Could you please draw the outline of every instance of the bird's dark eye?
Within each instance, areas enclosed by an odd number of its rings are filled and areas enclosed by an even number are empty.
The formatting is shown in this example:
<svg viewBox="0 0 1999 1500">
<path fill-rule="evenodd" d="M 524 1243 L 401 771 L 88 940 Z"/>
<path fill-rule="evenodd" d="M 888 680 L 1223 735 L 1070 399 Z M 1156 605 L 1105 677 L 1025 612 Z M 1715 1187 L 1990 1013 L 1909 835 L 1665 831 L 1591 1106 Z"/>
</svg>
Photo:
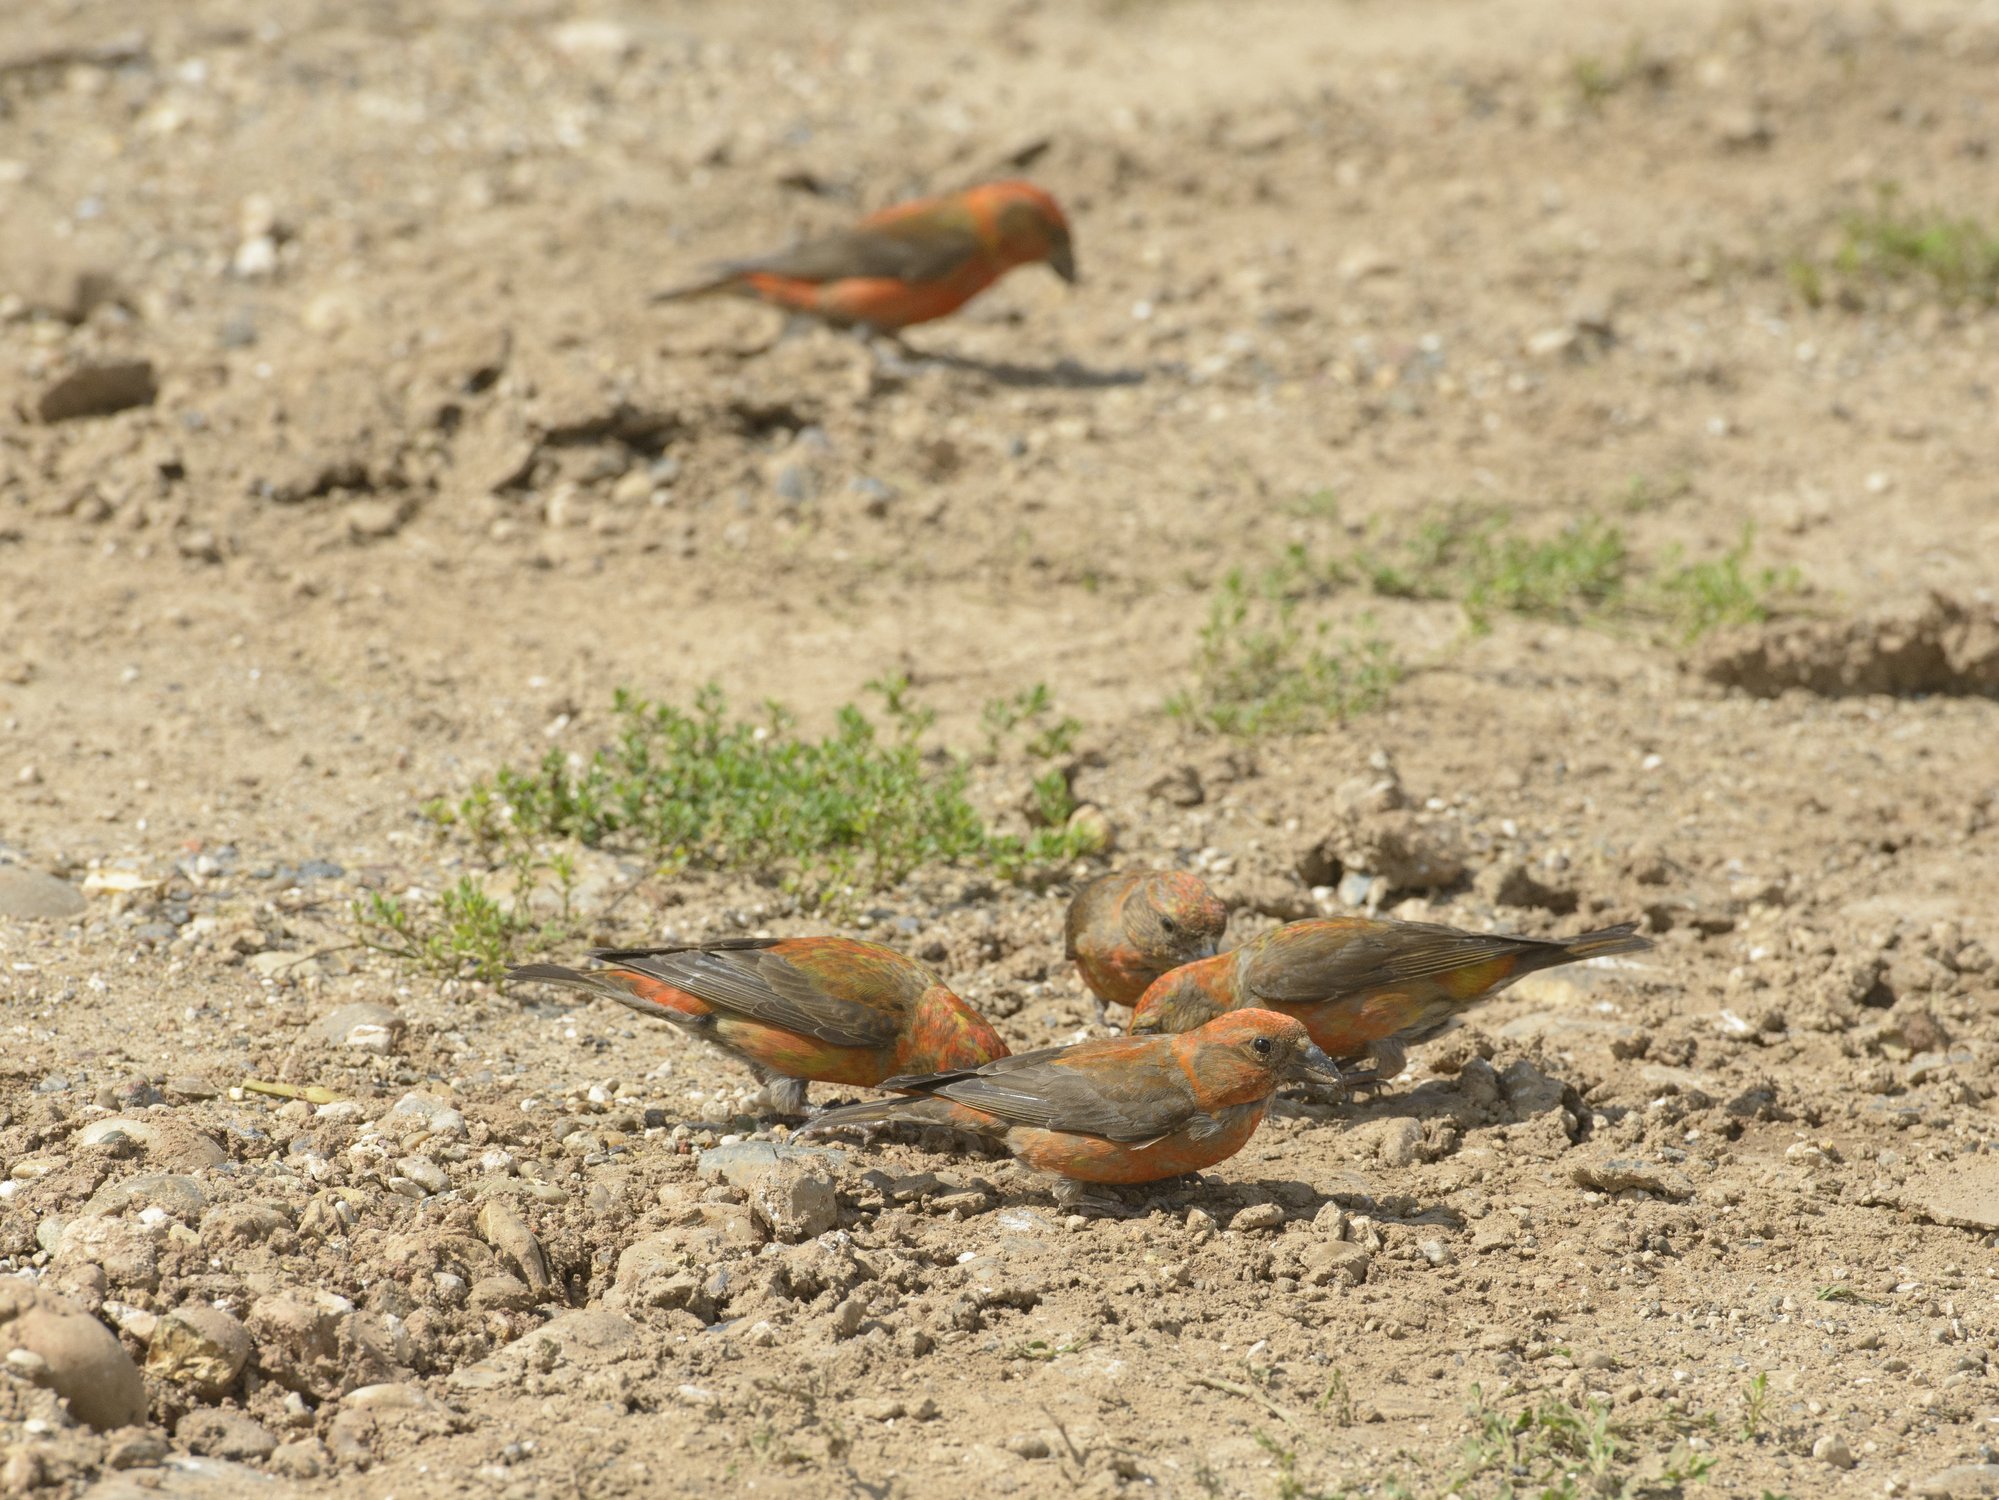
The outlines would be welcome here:
<svg viewBox="0 0 1999 1500">
<path fill-rule="evenodd" d="M 1160 925 L 1163 931 L 1169 934 L 1177 932 L 1177 925 L 1172 917 L 1162 916 L 1160 920 Z"/>
<path fill-rule="evenodd" d="M 1270 1055 L 1273 1044 L 1270 1038 L 1260 1037 L 1253 1040 L 1252 1047 L 1257 1055 L 1266 1057 Z"/>
</svg>

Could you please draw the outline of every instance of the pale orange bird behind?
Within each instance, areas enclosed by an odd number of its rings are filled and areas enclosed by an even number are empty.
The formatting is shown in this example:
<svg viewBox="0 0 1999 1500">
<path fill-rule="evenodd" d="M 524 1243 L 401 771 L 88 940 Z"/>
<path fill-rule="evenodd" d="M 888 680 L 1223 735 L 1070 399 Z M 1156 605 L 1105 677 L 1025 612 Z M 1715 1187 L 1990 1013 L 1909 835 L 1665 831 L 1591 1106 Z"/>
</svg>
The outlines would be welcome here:
<svg viewBox="0 0 1999 1500">
<path fill-rule="evenodd" d="M 1204 882 L 1185 871 L 1131 870 L 1102 876 L 1083 885 L 1072 898 L 1065 924 L 1065 951 L 1097 1001 L 1097 1021 L 1105 1024 L 1104 1004 L 1133 1006 L 1157 977 L 1183 964 L 1212 955 L 1227 926 L 1228 911 Z"/>
<path fill-rule="evenodd" d="M 1057 1176 L 1056 1201 L 1072 1205 L 1084 1201 L 1083 1184 L 1141 1184 L 1203 1169 L 1234 1155 L 1254 1134 L 1278 1085 L 1289 1077 L 1339 1084 L 1339 1072 L 1293 1017 L 1257 1010 L 1238 1010 L 1178 1036 L 1102 1038 L 1010 1057 L 976 1068 L 884 1080 L 882 1086 L 910 1097 L 831 1109 L 800 1133 L 897 1121 L 950 1127 L 999 1139 L 1024 1163 Z"/>
<path fill-rule="evenodd" d="M 859 326 L 888 334 L 953 313 L 1015 267 L 1044 262 L 1068 283 L 1078 279 L 1068 219 L 1050 195 L 1026 181 L 993 182 L 950 195 L 905 202 L 870 215 L 848 230 L 809 241 L 771 255 L 726 263 L 704 280 L 654 295 L 655 302 L 724 294 L 748 296 L 840 326 Z"/>
<path fill-rule="evenodd" d="M 871 1088 L 892 1075 L 972 1067 L 1009 1055 L 989 1023 L 919 962 L 878 944 L 835 937 L 724 940 L 700 946 L 592 951 L 603 967 L 583 970 L 542 963 L 512 969 L 507 980 L 542 982 L 608 997 L 641 1013 L 670 1022 L 742 1059 L 765 1088 L 772 1110 L 783 1115 L 802 1111 L 810 1081 Z"/>
</svg>

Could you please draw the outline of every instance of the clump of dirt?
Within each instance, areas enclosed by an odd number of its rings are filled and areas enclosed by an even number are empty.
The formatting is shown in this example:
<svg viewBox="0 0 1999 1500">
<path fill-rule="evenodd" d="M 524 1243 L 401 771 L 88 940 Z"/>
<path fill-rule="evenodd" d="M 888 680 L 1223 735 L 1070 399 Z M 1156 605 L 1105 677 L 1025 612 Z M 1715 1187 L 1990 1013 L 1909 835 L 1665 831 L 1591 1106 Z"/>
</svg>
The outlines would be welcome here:
<svg viewBox="0 0 1999 1500">
<path fill-rule="evenodd" d="M 1731 633 L 1711 643 L 1701 654 L 1698 670 L 1708 680 L 1766 698 L 1794 688 L 1822 696 L 1937 694 L 1999 696 L 1999 606 L 1932 593 L 1921 605 L 1855 620 L 1774 622 Z"/>
</svg>

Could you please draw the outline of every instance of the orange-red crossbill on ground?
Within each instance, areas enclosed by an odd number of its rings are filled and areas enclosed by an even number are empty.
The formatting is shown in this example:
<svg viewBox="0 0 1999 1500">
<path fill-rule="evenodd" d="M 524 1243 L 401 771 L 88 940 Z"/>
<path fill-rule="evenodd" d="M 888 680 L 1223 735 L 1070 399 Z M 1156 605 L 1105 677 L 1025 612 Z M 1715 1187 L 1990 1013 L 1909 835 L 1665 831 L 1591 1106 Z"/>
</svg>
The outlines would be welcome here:
<svg viewBox="0 0 1999 1500">
<path fill-rule="evenodd" d="M 1133 1007 L 1152 981 L 1176 967 L 1212 955 L 1227 925 L 1227 910 L 1202 880 L 1187 872 L 1139 870 L 1110 874 L 1091 881 L 1078 890 L 1067 912 L 1065 952 L 1098 1002 L 1098 1020 L 1102 1024 L 1104 1003 Z"/>
<path fill-rule="evenodd" d="M 1084 1184 L 1144 1184 L 1212 1166 L 1237 1152 L 1255 1132 L 1279 1083 L 1296 1076 L 1337 1084 L 1340 1074 L 1294 1018 L 1259 1010 L 1237 1010 L 1182 1035 L 1096 1039 L 1009 1057 L 979 1067 L 883 1081 L 883 1087 L 906 1094 L 900 1099 L 839 1107 L 819 1116 L 806 1131 L 900 1121 L 943 1126 L 1000 1139 L 1023 1163 L 1057 1176 L 1057 1202 L 1081 1202 Z"/>
<path fill-rule="evenodd" d="M 647 1015 L 673 1022 L 742 1059 L 765 1087 L 770 1107 L 782 1115 L 801 1112 L 810 1082 L 872 1087 L 892 1076 L 977 1067 L 1008 1055 L 1008 1049 L 989 1024 L 923 964 L 875 943 L 832 937 L 726 940 L 698 946 L 592 951 L 601 967 L 583 971 L 546 963 L 511 969 L 508 981 L 537 981 L 603 995 Z"/>
<path fill-rule="evenodd" d="M 700 282 L 656 294 L 655 302 L 727 293 L 748 296 L 840 326 L 859 326 L 889 334 L 954 312 L 1015 267 L 1043 262 L 1072 284 L 1077 276 L 1069 223 L 1048 193 L 1024 181 L 999 181 L 949 195 L 897 204 L 864 218 L 852 228 L 763 257 L 725 263 Z"/>
<path fill-rule="evenodd" d="M 1407 1047 L 1438 1032 L 1462 1011 L 1528 973 L 1589 958 L 1648 949 L 1651 945 L 1630 923 L 1555 941 L 1465 931 L 1442 925 L 1353 917 L 1293 922 L 1266 932 L 1233 950 L 1174 970 L 1153 983 L 1139 1001 L 1129 1027 L 1134 1036 L 1189 1031 L 1228 1011 L 1252 1007 L 1279 1011 L 1302 1021 L 1316 1044 L 1338 1062 L 1372 1059 L 1372 1070 L 1355 1082 L 1385 1082 L 1403 1070 Z"/>
</svg>

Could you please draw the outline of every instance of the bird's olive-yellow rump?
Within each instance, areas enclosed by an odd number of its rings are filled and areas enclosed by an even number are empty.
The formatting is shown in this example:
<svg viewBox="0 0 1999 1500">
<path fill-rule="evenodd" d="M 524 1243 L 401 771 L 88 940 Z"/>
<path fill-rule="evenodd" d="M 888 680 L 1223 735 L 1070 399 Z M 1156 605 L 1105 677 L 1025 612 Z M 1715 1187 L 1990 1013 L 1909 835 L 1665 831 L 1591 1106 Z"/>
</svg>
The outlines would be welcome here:
<svg viewBox="0 0 1999 1500">
<path fill-rule="evenodd" d="M 1238 1010 L 1181 1035 L 1105 1038 L 1008 1057 L 976 1068 L 884 1080 L 881 1086 L 909 1097 L 835 1108 L 817 1118 L 802 1133 L 895 1121 L 945 1126 L 998 1138 L 1023 1162 L 1058 1176 L 1057 1200 L 1075 1202 L 1082 1183 L 1130 1184 L 1155 1181 L 1208 1167 L 1236 1153 L 1255 1132 L 1279 1083 L 1293 1076 L 1337 1084 L 1340 1073 L 1294 1018 L 1258 1010 Z"/>
<path fill-rule="evenodd" d="M 1211 956 L 1227 925 L 1227 910 L 1200 878 L 1182 871 L 1135 870 L 1110 874 L 1089 882 L 1077 891 L 1068 910 L 1065 935 L 1066 956 L 1076 964 L 1085 984 L 1098 999 L 1100 1022 L 1103 1002 L 1132 1007 L 1155 979 L 1180 965 Z"/>
<path fill-rule="evenodd" d="M 1460 1012 L 1530 972 L 1600 956 L 1645 950 L 1653 945 L 1629 923 L 1554 941 L 1464 931 L 1442 925 L 1349 917 L 1294 922 L 1268 931 L 1230 952 L 1183 966 L 1155 981 L 1137 1003 L 1130 1029 L 1134 1035 L 1176 1033 L 1198 1027 L 1219 1014 L 1251 1006 L 1276 1010 L 1301 1019 L 1316 1044 L 1338 1061 L 1373 1060 L 1369 1080 L 1384 1081 L 1402 1071 L 1408 1046 L 1438 1032 Z"/>
<path fill-rule="evenodd" d="M 593 951 L 589 956 L 603 966 L 585 971 L 541 963 L 512 969 L 507 980 L 543 982 L 606 996 L 639 1012 L 680 1025 L 747 1062 L 778 1113 L 799 1113 L 810 1081 L 871 1087 L 894 1075 L 973 1067 L 1008 1056 L 1008 1049 L 985 1019 L 947 988 L 928 967 L 878 944 L 833 937 L 727 940 L 696 946 Z"/>
<path fill-rule="evenodd" d="M 889 333 L 950 314 L 1015 267 L 1044 262 L 1067 282 L 1078 279 L 1068 221 L 1050 194 L 1024 181 L 1000 181 L 950 195 L 901 203 L 869 216 L 849 230 L 812 240 L 772 255 L 727 263 L 701 281 L 655 295 L 655 302 L 721 294 L 749 296 L 842 326 L 861 326 Z"/>
</svg>

